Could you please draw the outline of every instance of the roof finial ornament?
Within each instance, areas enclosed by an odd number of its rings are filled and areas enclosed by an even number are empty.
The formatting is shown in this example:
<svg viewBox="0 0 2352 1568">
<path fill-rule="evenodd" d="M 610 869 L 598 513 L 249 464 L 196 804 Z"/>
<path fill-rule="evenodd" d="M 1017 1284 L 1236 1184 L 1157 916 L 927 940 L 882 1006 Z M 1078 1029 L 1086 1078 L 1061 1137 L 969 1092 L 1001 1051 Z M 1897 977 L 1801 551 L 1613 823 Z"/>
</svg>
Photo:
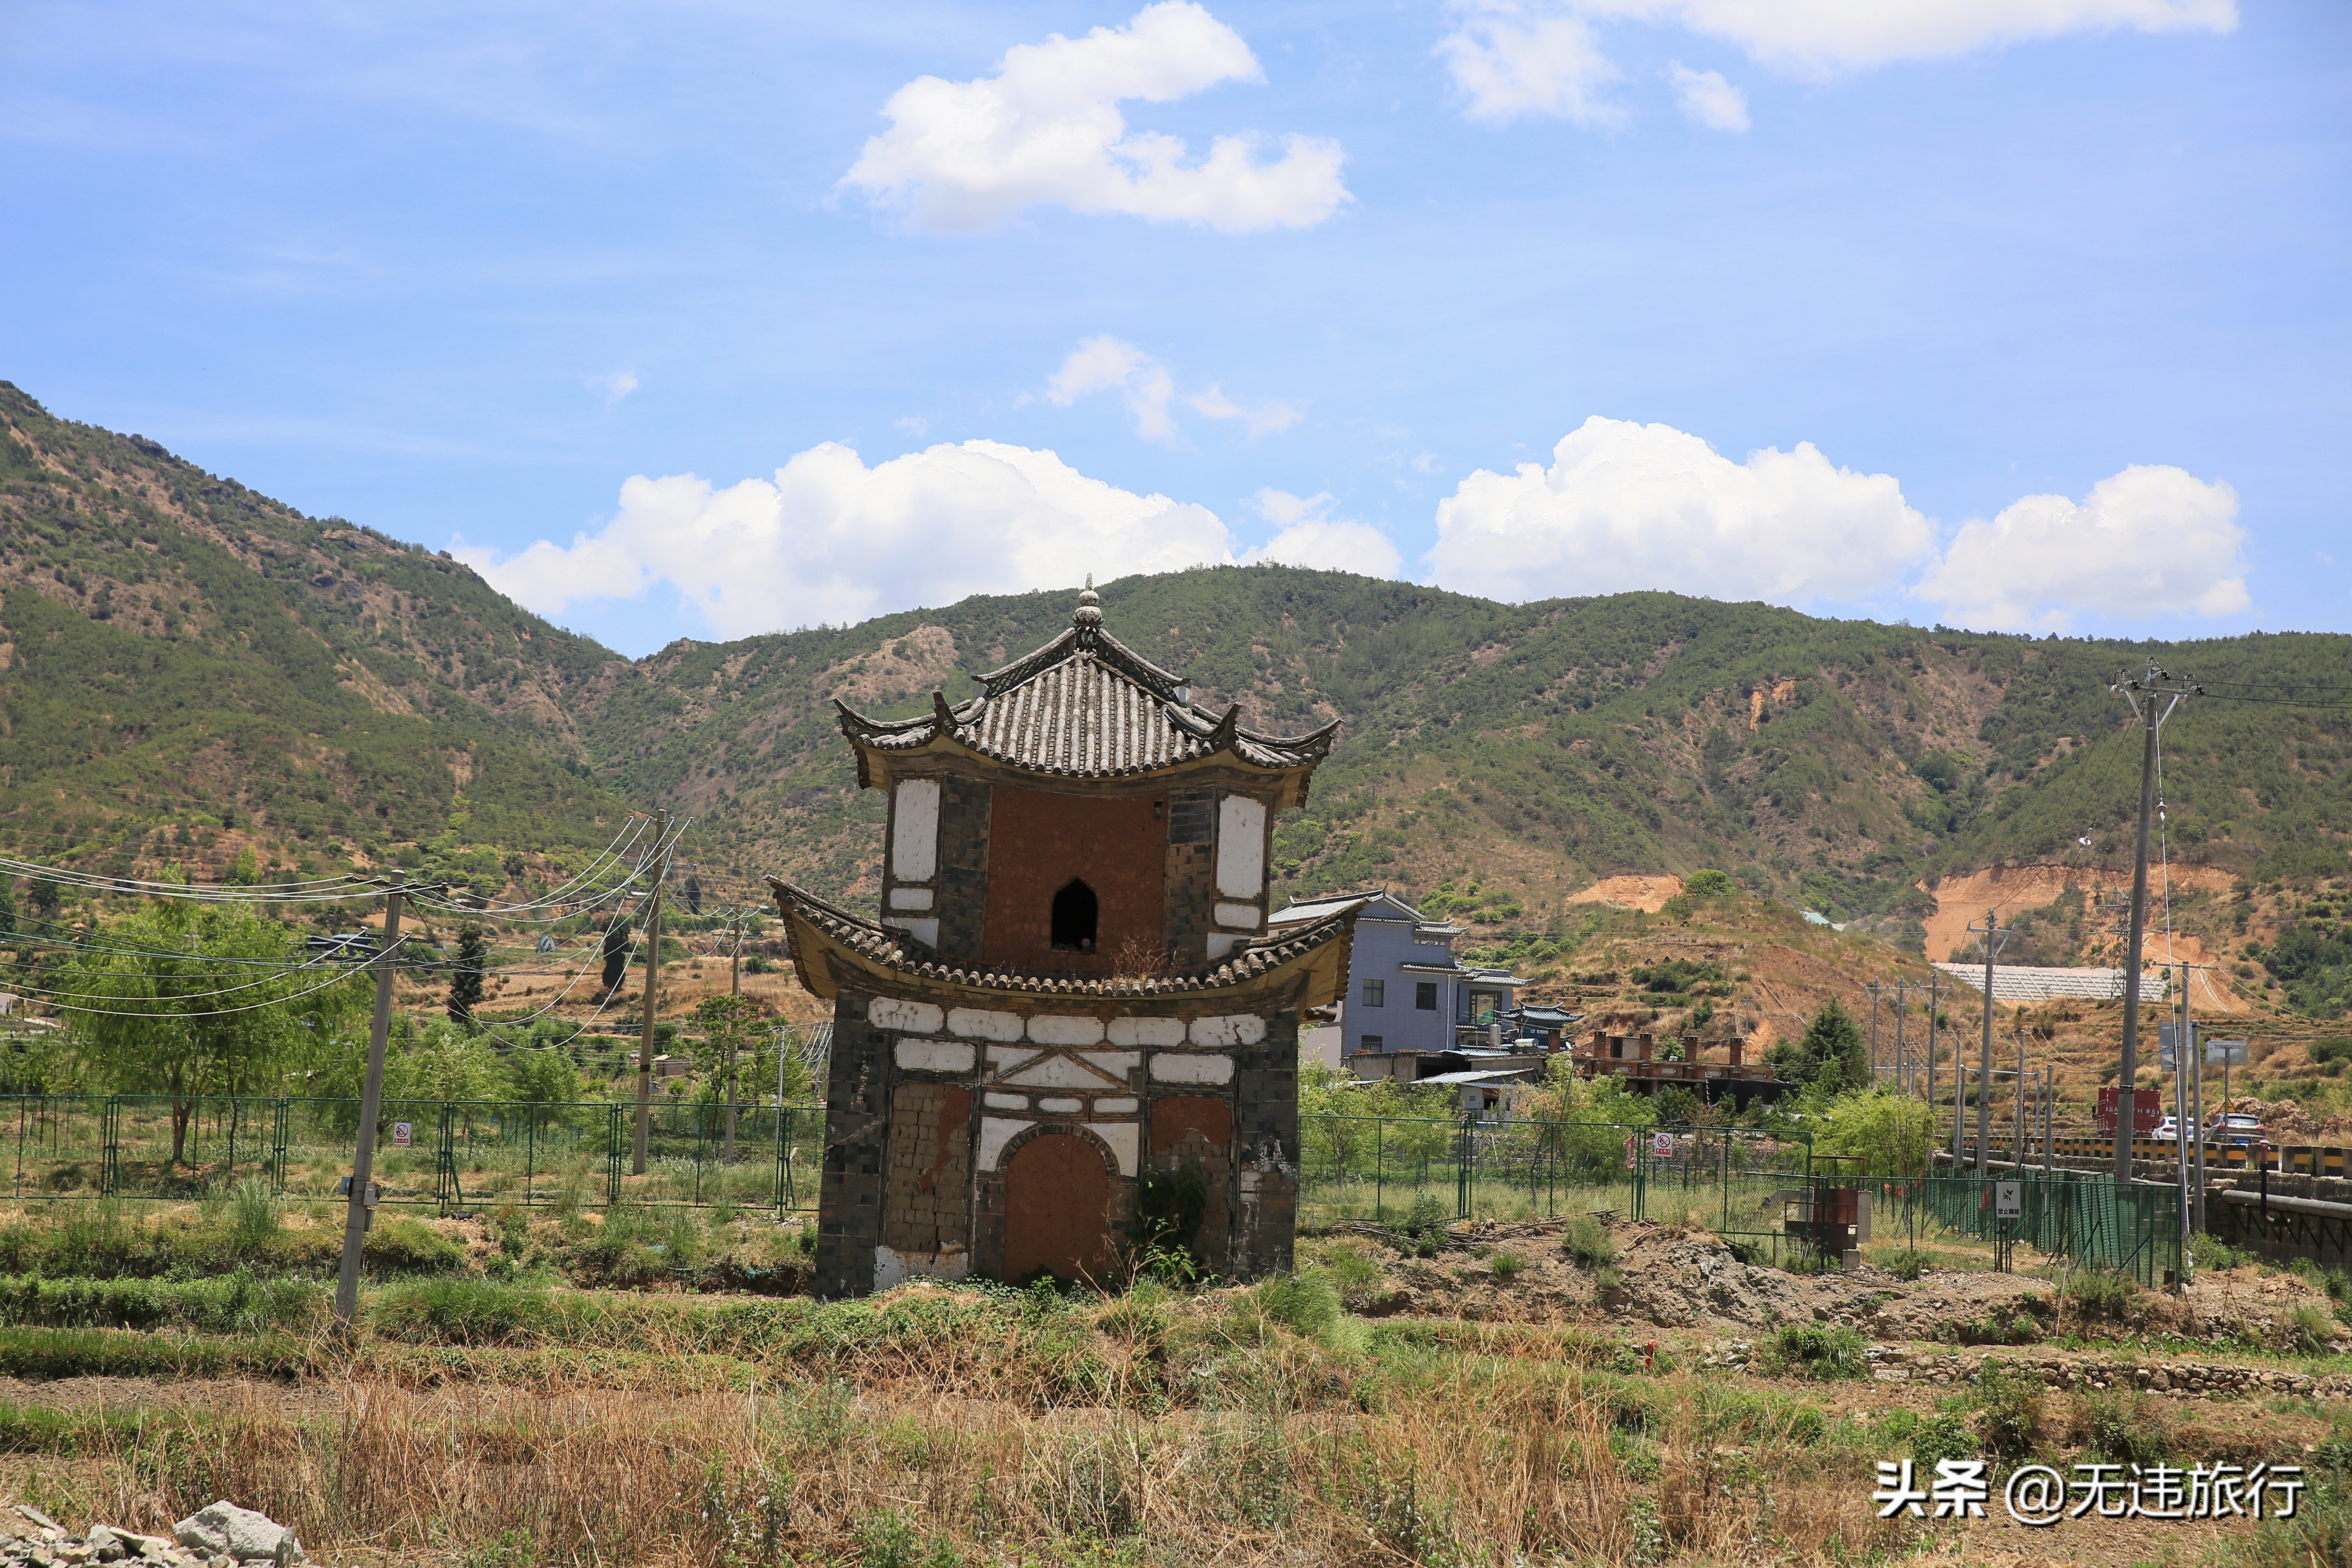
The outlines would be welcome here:
<svg viewBox="0 0 2352 1568">
<path fill-rule="evenodd" d="M 1080 595 L 1080 605 L 1073 616 L 1073 625 L 1082 630 L 1098 627 L 1103 624 L 1104 616 L 1098 606 L 1099 595 L 1094 589 L 1091 573 L 1087 575 L 1085 587 Z"/>
</svg>

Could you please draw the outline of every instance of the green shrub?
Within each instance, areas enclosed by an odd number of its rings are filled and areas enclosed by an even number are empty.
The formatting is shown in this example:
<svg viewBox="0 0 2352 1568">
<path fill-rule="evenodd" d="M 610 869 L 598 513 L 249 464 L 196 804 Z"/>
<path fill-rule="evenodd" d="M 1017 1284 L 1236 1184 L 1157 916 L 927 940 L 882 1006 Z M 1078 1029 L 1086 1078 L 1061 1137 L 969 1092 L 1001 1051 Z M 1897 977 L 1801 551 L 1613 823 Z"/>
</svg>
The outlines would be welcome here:
<svg viewBox="0 0 2352 1568">
<path fill-rule="evenodd" d="M 2291 1348 L 2306 1352 L 2323 1352 L 2329 1342 L 2342 1336 L 2342 1328 L 2333 1314 L 2310 1302 L 2304 1302 L 2292 1308 L 2282 1326 Z"/>
<path fill-rule="evenodd" d="M 1519 1255 L 1507 1249 L 1496 1251 L 1490 1262 L 1490 1267 L 1495 1278 L 1507 1283 L 1526 1268 L 1526 1260 Z"/>
<path fill-rule="evenodd" d="M 1265 1280 L 1254 1289 L 1253 1295 L 1265 1317 L 1307 1337 L 1319 1337 L 1336 1325 L 1341 1314 L 1341 1299 L 1328 1274 L 1320 1269 L 1311 1268 Z"/>
<path fill-rule="evenodd" d="M 170 1335 L 122 1330 L 13 1328 L 0 1330 L 0 1375 L 42 1380 L 90 1376 L 121 1376 L 179 1378 L 270 1374 L 299 1365 L 301 1358 L 289 1341 Z"/>
<path fill-rule="evenodd" d="M 2091 1447 L 2106 1460 L 2125 1464 L 2151 1465 L 2160 1460 L 2169 1438 L 2162 1403 L 2144 1392 L 2092 1400 L 2088 1436 Z"/>
<path fill-rule="evenodd" d="M 1405 1223 L 1405 1232 L 1423 1256 L 1433 1256 L 1445 1239 L 1454 1215 L 1433 1194 L 1424 1191 L 1417 1195 Z"/>
<path fill-rule="evenodd" d="M 2008 1365 L 1988 1363 L 1981 1370 L 1975 1388 L 1976 1428 L 1986 1450 L 2005 1460 L 2015 1460 L 2032 1453 L 2042 1414 L 2043 1386 L 2038 1375 Z"/>
<path fill-rule="evenodd" d="M 1917 1281 L 1928 1269 L 1927 1255 L 1915 1249 L 1907 1249 L 1894 1255 L 1882 1266 L 1886 1272 L 1904 1281 Z"/>
<path fill-rule="evenodd" d="M 231 1232 L 240 1252 L 250 1254 L 266 1247 L 277 1238 L 283 1227 L 278 1203 L 263 1182 L 249 1179 L 236 1185 L 231 1201 Z"/>
<path fill-rule="evenodd" d="M 1864 1376 L 1866 1369 L 1864 1352 L 1866 1342 L 1859 1331 L 1852 1328 L 1832 1328 L 1818 1324 L 1789 1324 L 1778 1330 L 1771 1343 L 1772 1354 L 1784 1368 L 1821 1380 L 1854 1379 Z"/>
<path fill-rule="evenodd" d="M 410 1342 L 475 1346 L 533 1344 L 558 1334 L 563 1317 L 545 1290 L 467 1278 L 417 1280 L 388 1286 L 373 1293 L 365 1309 L 369 1325 L 383 1336 Z"/>
<path fill-rule="evenodd" d="M 2061 1290 L 2079 1317 L 2121 1321 L 2127 1318 L 2140 1290 L 2136 1280 L 2120 1271 L 2084 1268 L 2074 1270 Z"/>
<path fill-rule="evenodd" d="M 1350 1311 L 1362 1312 L 1388 1296 L 1385 1279 L 1378 1263 L 1362 1248 L 1351 1244 L 1333 1247 L 1324 1254 L 1324 1264 L 1339 1291 L 1345 1307 Z"/>
<path fill-rule="evenodd" d="M 1941 1410 L 1920 1419 L 1911 1432 L 1911 1452 L 1918 1471 L 1931 1476 L 1937 1461 L 1971 1459 L 1980 1457 L 1977 1437 L 1963 1415 L 1956 1411 Z"/>
<path fill-rule="evenodd" d="M 226 1276 L 192 1280 L 43 1279 L 36 1275 L 0 1279 L 0 1323 L 26 1326 L 129 1328 L 148 1331 L 168 1328 L 226 1333 L 258 1333 L 281 1329 L 307 1329 L 323 1321 L 330 1298 L 326 1286 L 298 1280 L 264 1279 L 242 1269 Z"/>
<path fill-rule="evenodd" d="M 1589 1215 L 1573 1218 L 1565 1229 L 1561 1244 L 1563 1252 L 1580 1264 L 1597 1268 L 1614 1263 L 1619 1256 L 1615 1242 L 1607 1227 Z"/>
<path fill-rule="evenodd" d="M 2202 1271 L 2218 1271 L 2240 1267 L 2252 1260 L 2252 1255 L 2231 1247 L 2208 1234 L 2200 1232 L 2192 1235 L 2189 1240 L 2189 1251 L 2196 1268 Z"/>
<path fill-rule="evenodd" d="M 384 1217 L 380 1211 L 374 1224 L 362 1241 L 362 1264 L 378 1275 L 420 1275 L 464 1273 L 467 1268 L 466 1251 L 457 1241 L 409 1216 Z"/>
</svg>

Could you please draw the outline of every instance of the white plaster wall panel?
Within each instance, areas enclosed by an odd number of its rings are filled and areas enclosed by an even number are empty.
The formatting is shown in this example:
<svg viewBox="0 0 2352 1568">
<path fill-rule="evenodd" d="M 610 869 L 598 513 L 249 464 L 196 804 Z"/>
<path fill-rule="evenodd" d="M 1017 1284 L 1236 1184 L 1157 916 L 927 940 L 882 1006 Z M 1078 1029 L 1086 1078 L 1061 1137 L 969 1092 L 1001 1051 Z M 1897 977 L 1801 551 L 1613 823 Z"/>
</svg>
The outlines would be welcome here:
<svg viewBox="0 0 2352 1568">
<path fill-rule="evenodd" d="M 984 1171 L 997 1168 L 1005 1144 L 1013 1137 L 1035 1123 L 1031 1121 L 983 1116 L 982 1120 L 978 1152 L 978 1168 Z"/>
<path fill-rule="evenodd" d="M 1036 1060 L 1043 1053 L 1032 1047 L 992 1045 L 987 1047 L 987 1056 L 992 1070 L 1000 1074 L 1013 1067 Z"/>
<path fill-rule="evenodd" d="M 1216 888 L 1221 896 L 1237 900 L 1256 900 L 1264 894 L 1266 809 L 1263 803 L 1246 796 L 1230 795 L 1221 799 L 1216 866 Z"/>
<path fill-rule="evenodd" d="M 991 1092 L 984 1095 L 985 1108 L 997 1110 L 1027 1110 L 1030 1103 L 1027 1096 Z"/>
<path fill-rule="evenodd" d="M 1130 1177 L 1137 1173 L 1139 1127 L 1135 1122 L 1088 1122 L 1087 1127 L 1111 1149 L 1118 1160 L 1120 1173 Z"/>
<path fill-rule="evenodd" d="M 947 1015 L 948 1028 L 954 1034 L 998 1041 L 1017 1041 L 1023 1037 L 1026 1022 L 1020 1015 L 1010 1012 L 982 1009 L 955 1008 Z"/>
<path fill-rule="evenodd" d="M 893 910 L 917 911 L 930 910 L 933 902 L 933 890 L 927 887 L 900 887 L 893 889 L 890 896 L 890 904 Z"/>
<path fill-rule="evenodd" d="M 1244 939 L 1241 936 L 1228 933 L 1210 932 L 1204 938 L 1206 957 L 1213 962 L 1225 957 Z"/>
<path fill-rule="evenodd" d="M 1124 1047 L 1163 1047 L 1182 1044 L 1184 1037 L 1184 1025 L 1182 1019 L 1147 1017 L 1118 1017 L 1109 1022 L 1107 1034 L 1109 1044 Z"/>
<path fill-rule="evenodd" d="M 936 874 L 941 795 L 941 784 L 936 779 L 904 780 L 897 786 L 892 840 L 892 873 L 898 881 L 929 882 Z"/>
<path fill-rule="evenodd" d="M 968 1042 L 903 1038 L 897 1042 L 895 1051 L 898 1067 L 914 1071 L 967 1073 L 974 1067 L 975 1047 Z"/>
<path fill-rule="evenodd" d="M 931 1253 L 898 1250 L 886 1246 L 877 1246 L 875 1287 L 877 1291 L 887 1289 L 911 1278 L 925 1278 L 961 1281 L 969 1275 L 969 1253 L 962 1249 Z"/>
<path fill-rule="evenodd" d="M 1190 1025 L 1190 1038 L 1194 1045 L 1215 1047 L 1255 1045 L 1264 1040 L 1266 1024 L 1261 1016 L 1237 1015 L 1196 1018 Z"/>
<path fill-rule="evenodd" d="M 1220 1085 L 1229 1082 L 1234 1076 L 1234 1065 L 1231 1058 L 1220 1055 L 1161 1054 L 1151 1058 L 1150 1076 L 1158 1081 L 1188 1084 Z"/>
<path fill-rule="evenodd" d="M 1086 1062 L 1113 1079 L 1123 1082 L 1129 1074 L 1142 1060 L 1140 1052 L 1115 1052 L 1092 1051 L 1080 1054 Z"/>
<path fill-rule="evenodd" d="M 1048 1058 L 1018 1072 L 1005 1076 L 1003 1081 L 1009 1085 L 1038 1089 L 1100 1089 L 1113 1086 L 1106 1084 L 1102 1078 L 1069 1058 L 1057 1056 Z"/>
<path fill-rule="evenodd" d="M 1259 924 L 1260 911 L 1255 904 L 1220 902 L 1214 906 L 1214 918 L 1220 925 L 1255 931 Z"/>
<path fill-rule="evenodd" d="M 935 917 L 888 916 L 881 923 L 902 930 L 928 947 L 937 948 L 940 920 Z"/>
<path fill-rule="evenodd" d="M 1082 1111 L 1085 1108 L 1085 1100 L 1074 1098 L 1042 1098 L 1037 1102 L 1038 1110 L 1048 1113 L 1071 1114 Z"/>
<path fill-rule="evenodd" d="M 1027 1025 L 1028 1038 L 1034 1043 L 1049 1046 L 1087 1046 L 1101 1043 L 1105 1033 L 1103 1022 L 1097 1018 L 1082 1016 L 1044 1015 L 1031 1017 Z"/>
<path fill-rule="evenodd" d="M 1139 1102 L 1132 1098 L 1108 1098 L 1098 1100 L 1095 1102 L 1095 1112 L 1103 1115 L 1112 1115 L 1133 1114 L 1139 1110 Z"/>
<path fill-rule="evenodd" d="M 869 1021 L 877 1027 L 896 1032 L 926 1034 L 939 1031 L 944 1020 L 943 1009 L 932 1004 L 878 997 L 870 1002 L 868 1011 Z"/>
</svg>

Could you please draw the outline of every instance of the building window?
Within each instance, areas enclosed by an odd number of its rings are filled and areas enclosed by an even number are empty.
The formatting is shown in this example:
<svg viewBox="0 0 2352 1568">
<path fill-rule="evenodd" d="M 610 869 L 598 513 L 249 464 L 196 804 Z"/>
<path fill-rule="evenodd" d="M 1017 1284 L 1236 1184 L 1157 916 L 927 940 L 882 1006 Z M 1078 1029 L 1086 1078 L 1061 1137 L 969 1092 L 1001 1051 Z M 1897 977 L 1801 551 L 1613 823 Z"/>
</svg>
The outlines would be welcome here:
<svg viewBox="0 0 2352 1568">
<path fill-rule="evenodd" d="M 1366 979 L 1361 982 L 1361 1004 L 1368 1007 L 1384 1007 L 1384 981 L 1381 979 Z"/>
<path fill-rule="evenodd" d="M 1367 1034 L 1360 1037 L 1360 1049 L 1366 1052 L 1380 1052 L 1384 1050 L 1384 1038 L 1382 1035 Z"/>
<path fill-rule="evenodd" d="M 1098 900 L 1093 889 L 1081 879 L 1074 879 L 1053 897 L 1050 914 L 1051 946 L 1055 950 L 1088 953 L 1095 952 L 1098 918 Z"/>
<path fill-rule="evenodd" d="M 1415 1008 L 1422 1011 L 1436 1011 L 1438 1007 L 1437 984 L 1433 982 L 1416 982 L 1415 986 Z"/>
</svg>

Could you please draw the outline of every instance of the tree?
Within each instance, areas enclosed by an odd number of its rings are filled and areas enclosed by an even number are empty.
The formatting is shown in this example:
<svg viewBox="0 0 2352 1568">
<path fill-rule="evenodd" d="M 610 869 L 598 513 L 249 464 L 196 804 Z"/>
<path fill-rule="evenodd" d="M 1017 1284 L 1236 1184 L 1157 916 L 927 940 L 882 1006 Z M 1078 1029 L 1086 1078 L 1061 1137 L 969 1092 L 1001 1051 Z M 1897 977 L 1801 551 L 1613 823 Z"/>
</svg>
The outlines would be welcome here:
<svg viewBox="0 0 2352 1568">
<path fill-rule="evenodd" d="M 485 994 L 484 973 L 488 964 L 489 947 L 486 932 L 480 925 L 471 922 L 461 925 L 446 1006 L 447 1016 L 455 1023 L 471 1025 L 473 1009 L 482 1002 Z"/>
<path fill-rule="evenodd" d="M 1710 898 L 1727 896 L 1736 891 L 1736 887 L 1728 874 L 1719 869 L 1703 869 L 1693 874 L 1685 882 L 1684 891 L 1694 897 Z"/>
<path fill-rule="evenodd" d="M 1790 1082 L 1818 1087 L 1827 1093 L 1868 1087 L 1870 1076 L 1867 1047 L 1860 1027 L 1834 996 L 1817 1012 L 1801 1040 L 1792 1045 L 1775 1045 L 1766 1054 L 1766 1062 L 1777 1077 Z"/>
<path fill-rule="evenodd" d="M 58 1005 L 72 1024 L 75 1052 L 96 1080 L 116 1093 L 169 1095 L 173 1127 L 173 1164 L 184 1163 L 187 1126 L 199 1097 L 274 1092 L 282 1079 L 312 1060 L 326 1060 L 334 1026 L 364 1013 L 371 990 L 365 974 L 302 964 L 300 936 L 292 928 L 236 904 L 195 904 L 166 898 L 152 900 L 126 921 L 105 930 L 103 945 L 79 956 Z"/>
<path fill-rule="evenodd" d="M 1839 1097 L 1824 1112 L 1825 1130 L 1815 1144 L 1819 1152 L 1861 1156 L 1864 1177 L 1906 1177 L 1925 1173 L 1935 1132 L 1932 1114 L 1926 1104 L 1887 1086 L 1876 1086 Z"/>
<path fill-rule="evenodd" d="M 617 989 L 625 976 L 630 943 L 630 923 L 626 917 L 616 911 L 607 921 L 602 945 L 602 987 L 608 994 Z"/>
<path fill-rule="evenodd" d="M 740 1101 L 738 1077 L 740 1057 L 747 1047 L 756 1052 L 756 1038 L 765 1032 L 762 1022 L 765 1006 L 751 998 L 729 994 L 706 997 L 698 1006 L 695 1016 L 703 1032 L 693 1051 L 698 1066 L 707 1074 L 709 1086 L 719 1092 L 725 1110 L 728 1152 L 732 1153 L 736 1106 Z"/>
</svg>

